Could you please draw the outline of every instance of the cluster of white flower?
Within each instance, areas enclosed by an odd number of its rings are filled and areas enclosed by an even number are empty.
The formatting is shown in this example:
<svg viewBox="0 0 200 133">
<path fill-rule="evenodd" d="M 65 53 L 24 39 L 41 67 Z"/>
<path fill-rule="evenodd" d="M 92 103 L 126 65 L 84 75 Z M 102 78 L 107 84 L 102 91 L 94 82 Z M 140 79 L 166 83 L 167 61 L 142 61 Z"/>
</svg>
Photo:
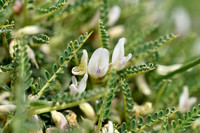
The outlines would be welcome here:
<svg viewBox="0 0 200 133">
<path fill-rule="evenodd" d="M 72 83 L 70 86 L 70 90 L 72 94 L 79 93 L 83 93 L 86 88 L 87 81 L 88 77 L 88 73 L 87 75 L 88 72 L 91 78 L 96 78 L 96 79 L 105 77 L 105 76 L 110 68 L 112 68 L 118 71 L 124 68 L 126 63 L 127 62 L 131 59 L 132 55 L 133 54 L 128 54 L 128 56 L 123 56 L 125 55 L 124 48 L 125 38 L 121 38 L 115 47 L 113 53 L 112 58 L 112 62 L 113 63 L 109 64 L 109 52 L 107 49 L 103 48 L 99 48 L 95 50 L 90 59 L 88 65 L 88 54 L 86 50 L 83 50 L 83 55 L 81 59 L 80 65 L 73 68 L 72 69 L 72 73 L 75 75 L 81 75 L 85 74 L 83 78 L 80 82 L 78 86 L 78 84 L 76 79 L 74 75 L 72 78 Z"/>
</svg>

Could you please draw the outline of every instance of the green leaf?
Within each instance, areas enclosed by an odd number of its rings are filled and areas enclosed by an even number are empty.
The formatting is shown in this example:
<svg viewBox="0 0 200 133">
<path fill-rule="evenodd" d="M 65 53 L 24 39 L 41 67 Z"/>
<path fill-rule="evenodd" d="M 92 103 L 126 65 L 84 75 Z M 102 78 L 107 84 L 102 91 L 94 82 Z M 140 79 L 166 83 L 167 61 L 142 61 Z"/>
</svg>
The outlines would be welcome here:
<svg viewBox="0 0 200 133">
<path fill-rule="evenodd" d="M 150 64 L 146 64 L 137 66 L 131 66 L 127 68 L 122 69 L 119 73 L 122 77 L 128 77 L 135 76 L 135 75 L 151 71 L 155 69 L 155 67 L 152 63 L 148 63 Z"/>
<path fill-rule="evenodd" d="M 121 132 L 123 133 L 126 129 L 127 131 L 127 126 L 125 122 L 123 122 L 121 126 Z"/>
<path fill-rule="evenodd" d="M 146 118 L 146 123 L 150 123 L 151 121 L 151 116 L 149 114 Z"/>
<path fill-rule="evenodd" d="M 59 59 L 59 64 L 62 65 L 63 65 L 64 61 L 63 57 L 61 55 Z"/>
<path fill-rule="evenodd" d="M 176 123 L 173 119 L 171 123 L 171 124 L 173 128 L 176 128 Z"/>
<path fill-rule="evenodd" d="M 32 84 L 34 80 L 33 78 L 32 78 L 28 80 L 25 85 L 25 90 L 27 90 Z"/>
<path fill-rule="evenodd" d="M 58 68 L 57 64 L 54 64 L 53 67 L 53 73 L 55 73 L 58 69 Z"/>
<path fill-rule="evenodd" d="M 2 88 L 7 91 L 10 92 L 12 92 L 10 88 L 6 85 L 3 85 Z"/>
<path fill-rule="evenodd" d="M 47 81 L 50 79 L 50 75 L 48 71 L 46 69 L 45 72 L 45 77 Z"/>
<path fill-rule="evenodd" d="M 109 42 L 108 44 L 109 38 L 108 33 L 107 32 L 102 21 L 100 19 L 98 22 L 98 31 L 99 43 L 100 47 L 107 48 L 108 50 L 109 46 Z"/>
</svg>

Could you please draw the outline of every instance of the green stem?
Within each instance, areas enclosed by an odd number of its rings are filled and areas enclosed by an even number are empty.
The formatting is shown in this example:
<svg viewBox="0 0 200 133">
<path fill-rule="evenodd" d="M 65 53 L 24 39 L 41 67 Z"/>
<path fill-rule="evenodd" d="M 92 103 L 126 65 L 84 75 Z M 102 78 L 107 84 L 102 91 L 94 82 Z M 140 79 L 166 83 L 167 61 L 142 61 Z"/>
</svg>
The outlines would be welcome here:
<svg viewBox="0 0 200 133">
<path fill-rule="evenodd" d="M 74 52 L 75 64 L 78 65 L 79 63 L 76 52 Z M 72 49 L 75 51 L 74 43 L 72 41 Z"/>
<path fill-rule="evenodd" d="M 129 114 L 128 116 L 126 109 L 127 111 L 127 103 L 125 95 L 123 89 L 122 91 L 123 99 L 124 113 L 125 120 L 127 124 L 128 128 L 129 128 L 129 119 L 128 121 Z"/>
<path fill-rule="evenodd" d="M 5 28 L 14 26 L 14 24 L 10 24 L 6 25 L 1 25 L 0 28 Z"/>
<path fill-rule="evenodd" d="M 199 64 L 200 63 L 200 59 L 196 59 L 198 60 L 193 61 L 190 63 L 184 66 L 183 66 L 180 68 L 166 75 L 159 78 L 158 79 L 159 81 L 163 79 L 167 79 L 175 75 L 175 74 L 183 72 Z"/>
<path fill-rule="evenodd" d="M 109 89 L 108 91 L 104 92 L 92 97 L 85 99 L 83 99 L 83 100 L 70 103 L 66 104 L 65 102 L 64 104 L 52 107 L 45 107 L 37 109 L 30 109 L 29 108 L 28 113 L 31 117 L 31 115 L 40 114 L 52 111 L 53 110 L 60 110 L 73 107 L 85 102 L 93 101 L 101 97 L 110 93 Z"/>
<path fill-rule="evenodd" d="M 9 57 L 9 50 L 8 43 L 6 38 L 6 34 L 4 32 L 3 35 L 3 44 L 5 48 L 7 53 L 6 56 Z"/>
<path fill-rule="evenodd" d="M 157 104 L 160 99 L 160 98 L 164 91 L 168 83 L 168 81 L 165 81 L 158 93 L 155 101 L 155 105 L 158 105 Z M 158 106 L 156 106 L 156 107 L 157 107 Z"/>
<path fill-rule="evenodd" d="M 100 133 L 100 129 L 102 125 L 102 122 L 101 115 L 98 121 L 98 124 L 97 128 L 96 133 Z"/>
<path fill-rule="evenodd" d="M 100 24 L 101 20 L 98 20 L 98 34 L 99 40 L 98 38 L 99 42 L 99 47 L 103 47 L 102 41 L 101 30 L 100 32 L 101 28 L 100 30 Z"/>
</svg>

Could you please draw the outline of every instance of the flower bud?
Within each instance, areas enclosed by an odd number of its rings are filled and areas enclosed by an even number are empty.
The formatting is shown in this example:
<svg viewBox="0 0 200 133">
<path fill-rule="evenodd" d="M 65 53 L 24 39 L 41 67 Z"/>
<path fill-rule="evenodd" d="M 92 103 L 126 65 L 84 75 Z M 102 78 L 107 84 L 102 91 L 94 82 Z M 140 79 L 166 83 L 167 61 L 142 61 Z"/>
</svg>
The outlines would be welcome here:
<svg viewBox="0 0 200 133">
<path fill-rule="evenodd" d="M 84 113 L 87 117 L 91 118 L 91 119 L 95 117 L 95 112 L 93 108 L 89 103 L 85 102 L 86 103 L 81 103 L 79 106 L 79 107 Z"/>
</svg>

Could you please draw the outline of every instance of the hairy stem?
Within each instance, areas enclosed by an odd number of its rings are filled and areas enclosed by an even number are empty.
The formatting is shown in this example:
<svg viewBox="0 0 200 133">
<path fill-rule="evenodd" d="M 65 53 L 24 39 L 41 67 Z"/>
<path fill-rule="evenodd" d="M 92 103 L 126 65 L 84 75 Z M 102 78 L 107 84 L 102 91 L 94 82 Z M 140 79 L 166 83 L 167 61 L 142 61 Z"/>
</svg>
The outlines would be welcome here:
<svg viewBox="0 0 200 133">
<path fill-rule="evenodd" d="M 175 74 L 183 72 L 199 64 L 200 63 L 200 59 L 197 59 L 197 60 L 190 62 L 192 63 L 187 64 L 184 66 L 183 66 L 180 68 L 166 75 L 159 78 L 158 79 L 159 81 L 163 79 L 167 79 L 175 75 Z"/>
<path fill-rule="evenodd" d="M 70 103 L 64 103 L 64 104 L 52 107 L 51 106 L 47 107 L 45 107 L 37 109 L 30 109 L 29 108 L 28 113 L 31 117 L 31 115 L 40 114 L 52 111 L 53 110 L 60 110 L 73 107 L 85 102 L 87 102 L 95 100 L 105 95 L 109 94 L 110 91 L 109 90 L 105 92 L 104 92 L 92 97 L 78 101 Z"/>
</svg>

